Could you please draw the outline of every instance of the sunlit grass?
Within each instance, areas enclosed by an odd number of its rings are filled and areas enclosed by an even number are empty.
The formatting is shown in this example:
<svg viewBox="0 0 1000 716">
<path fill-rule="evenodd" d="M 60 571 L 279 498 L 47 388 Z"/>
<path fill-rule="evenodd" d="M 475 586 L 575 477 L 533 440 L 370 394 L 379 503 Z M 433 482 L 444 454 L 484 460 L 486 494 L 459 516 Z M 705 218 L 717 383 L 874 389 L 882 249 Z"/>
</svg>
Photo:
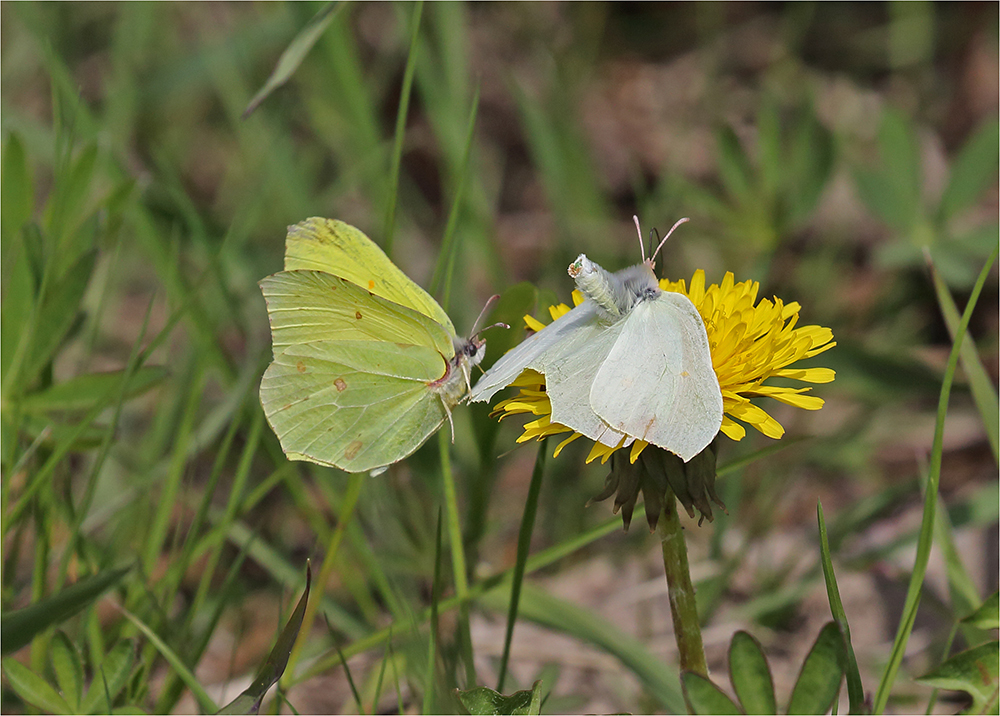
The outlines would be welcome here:
<svg viewBox="0 0 1000 716">
<path fill-rule="evenodd" d="M 821 359 L 839 374 L 816 418 L 780 415 L 792 442 L 782 450 L 758 435 L 722 448 L 718 487 L 730 513 L 701 528 L 687 525 L 702 620 L 731 634 L 732 614 L 767 646 L 808 618 L 808 596 L 825 588 L 813 508 L 821 496 L 837 580 L 886 565 L 901 586 L 915 567 L 908 551 L 936 540 L 946 558 L 952 593 L 939 606 L 948 625 L 926 632 L 930 649 L 882 681 L 880 707 L 898 690 L 925 705 L 931 692 L 910 679 L 943 660 L 947 631 L 997 587 L 974 582 L 952 534 L 996 523 L 996 318 L 973 313 L 946 413 L 934 414 L 951 342 L 976 277 L 996 245 L 996 116 L 946 136 L 939 112 L 879 111 L 911 92 L 922 108 L 944 102 L 930 77 L 943 61 L 899 39 L 913 17 L 844 15 L 857 31 L 826 38 L 854 59 L 831 70 L 837 52 L 816 60 L 794 38 L 815 38 L 831 20 L 823 8 L 760 10 L 761 32 L 778 44 L 771 22 L 790 29 L 779 64 L 734 70 L 721 47 L 745 26 L 695 5 L 638 10 L 639 19 L 613 6 L 471 6 L 443 3 L 342 6 L 291 75 L 244 120 L 241 115 L 282 54 L 322 5 L 126 5 L 4 4 L 1 307 L 4 708 L 103 712 L 122 705 L 163 712 L 219 707 L 235 698 L 264 662 L 304 587 L 306 558 L 315 568 L 307 626 L 279 686 L 285 709 L 452 710 L 454 688 L 526 689 L 541 677 L 545 711 L 612 707 L 633 712 L 682 709 L 685 704 L 663 624 L 641 615 L 664 607 L 666 594 L 605 604 L 572 579 L 576 569 L 611 562 L 631 591 L 656 540 L 637 524 L 626 537 L 603 503 L 583 508 L 602 486 L 606 468 L 583 465 L 586 450 L 575 444 L 548 465 L 527 518 L 533 449 L 514 446 L 519 426 L 498 426 L 481 404 L 456 410 L 455 444 L 435 439 L 389 474 L 353 481 L 338 471 L 286 460 L 262 416 L 256 389 L 270 353 L 265 308 L 255 282 L 280 267 L 285 227 L 314 214 L 342 218 L 392 246 L 392 259 L 442 301 L 463 334 L 492 292 L 505 293 L 494 318 L 520 327 L 522 316 L 569 297 L 565 265 L 584 249 L 611 269 L 638 262 L 630 215 L 664 228 L 682 212 L 693 220 L 669 242 L 658 270 L 675 280 L 703 267 L 715 281 L 728 270 L 802 306 L 803 321 L 831 326 L 840 344 Z M 549 666 L 518 660 L 530 624 L 569 636 L 606 656 L 639 686 L 590 700 L 612 677 L 569 695 L 570 657 Z M 927 505 L 939 505 L 936 531 L 896 525 L 894 515 L 921 502 L 921 460 L 889 462 L 902 445 L 930 455 L 931 442 L 913 437 L 946 417 L 967 431 L 961 454 L 979 470 L 961 490 L 946 481 L 955 448 L 934 451 Z M 356 691 L 344 680 L 335 703 L 310 703 L 303 687 L 347 658 Z M 891 644 L 855 651 L 865 689 L 874 694 Z M 27 649 L 8 654 L 9 620 L 30 605 Z M 921 20 L 973 34 L 963 10 L 939 7 Z M 759 554 L 790 534 L 801 543 L 797 555 L 770 563 Z M 487 364 L 524 335 L 514 330 L 489 342 Z M 482 633 L 510 617 L 508 643 L 484 644 Z M 605 608 L 637 616 L 634 632 L 610 619 Z M 825 95 L 835 79 L 845 99 L 837 115 Z M 987 276 L 981 306 L 996 301 L 996 273 Z M 850 115 L 875 95 L 879 117 Z M 895 93 L 871 84 L 875 71 L 891 76 Z M 659 50 L 646 45 L 646 31 L 663 25 Z M 893 66 L 879 63 L 888 35 L 893 43 Z M 413 79 L 408 113 L 399 113 L 401 92 Z M 964 625 L 960 631 L 969 644 L 987 633 Z M 925 245 L 937 273 L 925 274 Z"/>
</svg>

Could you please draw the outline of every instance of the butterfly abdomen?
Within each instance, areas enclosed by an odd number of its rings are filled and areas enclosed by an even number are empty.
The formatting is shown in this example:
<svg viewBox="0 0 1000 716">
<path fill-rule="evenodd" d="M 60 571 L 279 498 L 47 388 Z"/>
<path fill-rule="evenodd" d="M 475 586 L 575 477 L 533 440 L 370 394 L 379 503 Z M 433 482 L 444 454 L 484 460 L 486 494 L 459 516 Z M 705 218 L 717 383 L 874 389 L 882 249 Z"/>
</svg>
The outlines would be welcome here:
<svg viewBox="0 0 1000 716">
<path fill-rule="evenodd" d="M 583 253 L 569 266 L 568 273 L 575 281 L 578 289 L 599 307 L 604 319 L 613 322 L 619 320 L 628 314 L 639 302 L 653 298 L 660 292 L 655 276 L 647 263 L 642 263 L 612 274 L 587 258 Z"/>
</svg>

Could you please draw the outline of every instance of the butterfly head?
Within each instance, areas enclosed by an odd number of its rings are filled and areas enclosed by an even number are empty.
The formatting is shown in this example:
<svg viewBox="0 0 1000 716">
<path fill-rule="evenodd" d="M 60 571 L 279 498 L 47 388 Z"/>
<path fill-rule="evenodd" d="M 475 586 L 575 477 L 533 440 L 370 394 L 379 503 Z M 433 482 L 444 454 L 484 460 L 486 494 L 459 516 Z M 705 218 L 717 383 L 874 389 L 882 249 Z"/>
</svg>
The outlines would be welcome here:
<svg viewBox="0 0 1000 716">
<path fill-rule="evenodd" d="M 483 359 L 485 355 L 486 340 L 478 334 L 467 339 L 453 338 L 453 343 L 455 347 L 455 357 L 451 360 L 456 366 L 463 360 L 470 366 L 478 365 Z"/>
</svg>

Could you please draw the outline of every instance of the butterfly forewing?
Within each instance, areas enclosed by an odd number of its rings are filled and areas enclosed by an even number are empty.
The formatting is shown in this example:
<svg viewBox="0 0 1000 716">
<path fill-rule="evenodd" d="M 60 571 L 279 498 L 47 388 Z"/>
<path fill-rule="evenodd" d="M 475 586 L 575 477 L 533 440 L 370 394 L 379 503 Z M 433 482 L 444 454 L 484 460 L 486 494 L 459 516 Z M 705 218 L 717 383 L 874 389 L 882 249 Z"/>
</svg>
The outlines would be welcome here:
<svg viewBox="0 0 1000 716">
<path fill-rule="evenodd" d="M 712 364 L 707 337 L 702 319 L 689 299 L 681 294 L 664 292 L 655 299 L 640 303 L 622 323 L 623 329 L 596 376 L 590 396 L 593 410 L 612 427 L 675 453 L 687 461 L 703 450 L 719 431 L 723 410 L 721 391 Z"/>
<path fill-rule="evenodd" d="M 523 341 L 496 361 L 492 367 L 478 380 L 471 393 L 471 401 L 486 401 L 517 378 L 524 369 L 552 363 L 575 339 L 578 329 L 592 324 L 596 317 L 596 312 L 592 303 L 584 303 Z"/>
<path fill-rule="evenodd" d="M 275 355 L 281 352 L 288 346 L 310 342 L 332 340 L 366 340 L 432 347 L 449 359 L 454 353 L 454 346 L 446 329 L 422 313 L 377 296 L 342 278 L 311 269 L 281 272 L 263 279 L 260 284 L 266 300 L 272 332 L 272 344 Z"/>
<path fill-rule="evenodd" d="M 415 310 L 443 327 L 451 337 L 457 335 L 449 317 L 434 299 L 393 264 L 381 249 L 358 229 L 339 220 L 320 218 L 310 218 L 289 228 L 286 241 L 285 270 L 310 269 L 338 276 L 380 297 Z"/>
</svg>

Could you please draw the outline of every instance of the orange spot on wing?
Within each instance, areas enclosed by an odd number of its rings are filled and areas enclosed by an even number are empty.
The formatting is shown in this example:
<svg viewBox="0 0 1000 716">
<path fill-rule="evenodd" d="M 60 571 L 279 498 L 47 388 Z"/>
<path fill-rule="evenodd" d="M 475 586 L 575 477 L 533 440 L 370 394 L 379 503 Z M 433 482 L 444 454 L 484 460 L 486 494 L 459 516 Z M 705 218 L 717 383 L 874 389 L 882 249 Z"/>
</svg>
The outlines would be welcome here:
<svg viewBox="0 0 1000 716">
<path fill-rule="evenodd" d="M 334 381 L 334 385 L 339 392 L 343 392 L 347 387 L 346 382 L 342 378 L 338 378 Z"/>
<path fill-rule="evenodd" d="M 296 367 L 298 372 L 301 373 L 305 373 L 307 369 L 307 368 L 304 362 L 300 360 L 300 361 L 297 362 Z"/>
<path fill-rule="evenodd" d="M 368 285 L 369 290 L 370 290 L 374 289 L 375 285 L 375 281 L 373 280 L 369 280 Z"/>
<path fill-rule="evenodd" d="M 347 447 L 344 452 L 344 457 L 347 459 L 353 459 L 358 453 L 363 446 L 363 443 L 359 440 L 355 440 L 350 443 Z"/>
</svg>

